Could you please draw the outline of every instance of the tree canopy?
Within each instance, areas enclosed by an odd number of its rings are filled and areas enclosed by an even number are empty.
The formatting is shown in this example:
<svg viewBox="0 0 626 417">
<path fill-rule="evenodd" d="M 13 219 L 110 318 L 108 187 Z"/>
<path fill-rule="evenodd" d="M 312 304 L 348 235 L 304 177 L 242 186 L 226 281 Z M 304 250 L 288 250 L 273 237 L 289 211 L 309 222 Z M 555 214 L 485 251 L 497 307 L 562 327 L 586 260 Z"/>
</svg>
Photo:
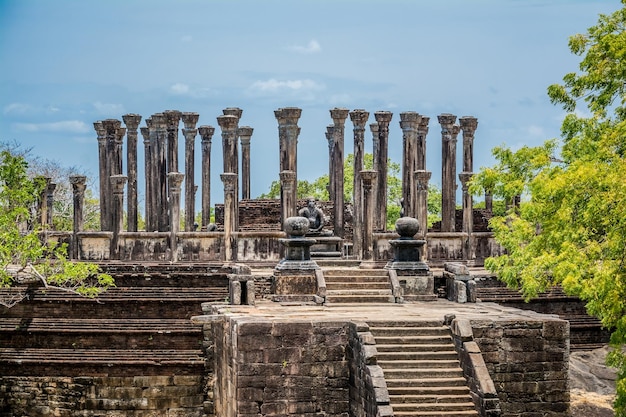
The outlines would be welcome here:
<svg viewBox="0 0 626 417">
<path fill-rule="evenodd" d="M 618 369 L 617 398 L 614 405 L 617 417 L 626 417 L 626 243 L 626 56 L 626 6 L 610 15 L 600 15 L 597 25 L 588 29 L 587 33 L 571 36 L 569 43 L 570 52 L 582 57 L 578 72 L 566 73 L 562 83 L 549 86 L 548 95 L 553 103 L 561 106 L 568 112 L 562 124 L 562 141 L 550 140 L 540 147 L 524 147 L 516 151 L 501 146 L 493 151 L 498 163 L 494 167 L 480 170 L 473 181 L 472 189 L 475 193 L 490 190 L 508 201 L 515 196 L 522 196 L 520 207 L 512 207 L 505 216 L 493 218 L 491 225 L 497 239 L 506 250 L 506 255 L 486 260 L 485 265 L 511 287 L 520 288 L 526 297 L 530 298 L 554 285 L 561 285 L 566 292 L 583 300 L 589 313 L 599 318 L 604 326 L 612 331 L 610 343 L 613 348 L 607 362 Z"/>
<path fill-rule="evenodd" d="M 89 297 L 94 297 L 114 284 L 111 275 L 101 273 L 98 265 L 84 262 L 72 262 L 67 259 L 66 246 L 53 243 L 49 244 L 42 240 L 42 227 L 37 221 L 36 207 L 45 183 L 40 177 L 32 179 L 27 174 L 28 165 L 23 156 L 13 154 L 7 150 L 1 150 L 0 155 L 0 287 L 5 289 L 0 296 L 0 304 L 10 307 L 23 299 L 25 295 L 17 284 L 37 280 L 47 287 L 54 287 Z"/>
</svg>

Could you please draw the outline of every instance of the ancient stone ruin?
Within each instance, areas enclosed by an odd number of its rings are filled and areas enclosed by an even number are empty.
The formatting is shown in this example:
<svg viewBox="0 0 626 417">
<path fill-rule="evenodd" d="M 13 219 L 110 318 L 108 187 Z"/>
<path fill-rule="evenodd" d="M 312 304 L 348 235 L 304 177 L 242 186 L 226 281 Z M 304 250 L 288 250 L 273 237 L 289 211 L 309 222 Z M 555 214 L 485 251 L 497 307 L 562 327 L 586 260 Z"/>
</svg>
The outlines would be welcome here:
<svg viewBox="0 0 626 417">
<path fill-rule="evenodd" d="M 386 229 L 387 162 L 392 112 L 376 111 L 370 128 L 375 161 L 373 170 L 364 170 L 363 157 L 369 111 L 332 108 L 327 129 L 330 202 L 297 199 L 297 146 L 301 108 L 277 108 L 280 196 L 278 200 L 250 199 L 251 140 L 254 127 L 238 126 L 244 111 L 227 107 L 217 118 L 223 149 L 220 187 L 224 193 L 223 203 L 215 205 L 215 222 L 211 223 L 211 142 L 217 128 L 197 125 L 199 114 L 169 110 L 149 116 L 141 128 L 142 115 L 131 114 L 94 123 L 98 143 L 101 231 L 84 231 L 82 220 L 86 177 L 71 177 L 74 194 L 74 230 L 70 233 L 47 231 L 45 239 L 68 243 L 72 258 L 97 263 L 116 278 L 116 286 L 95 300 L 35 286 L 24 286 L 28 298 L 12 308 L 0 308 L 0 416 L 284 416 L 427 416 L 440 415 L 533 417 L 569 415 L 568 362 L 570 348 L 586 348 L 605 341 L 597 322 L 585 315 L 580 303 L 555 290 L 524 307 L 517 292 L 503 287 L 480 267 L 485 258 L 502 252 L 485 225 L 490 212 L 475 210 L 467 186 L 473 171 L 473 143 L 478 124 L 476 118 L 439 114 L 442 144 L 442 222 L 435 228 L 427 229 L 427 192 L 432 173 L 426 170 L 426 142 L 430 118 L 414 112 L 401 112 L 403 216 L 392 231 Z M 349 117 L 354 129 L 354 201 L 343 201 L 345 122 Z M 462 210 L 456 210 L 456 141 L 463 131 Z M 51 226 L 53 183 L 49 183 L 42 201 L 41 222 Z M 145 187 L 144 230 L 139 230 L 138 183 Z M 139 131 L 143 137 L 145 178 L 137 178 Z M 178 162 L 180 121 L 184 138 L 185 160 Z M 198 135 L 202 173 L 193 172 Z M 201 224 L 194 224 L 197 190 L 201 203 Z M 184 229 L 180 230 L 181 206 L 184 213 Z"/>
</svg>

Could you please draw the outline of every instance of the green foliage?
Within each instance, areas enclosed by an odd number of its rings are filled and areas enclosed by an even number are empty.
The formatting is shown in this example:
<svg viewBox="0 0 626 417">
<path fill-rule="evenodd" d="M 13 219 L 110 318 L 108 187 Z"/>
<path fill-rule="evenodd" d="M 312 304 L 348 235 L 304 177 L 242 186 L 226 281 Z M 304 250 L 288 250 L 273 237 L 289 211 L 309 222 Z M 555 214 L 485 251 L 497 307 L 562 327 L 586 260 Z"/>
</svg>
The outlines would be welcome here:
<svg viewBox="0 0 626 417">
<path fill-rule="evenodd" d="M 0 287 L 10 287 L 24 279 L 40 279 L 46 287 L 52 286 L 90 297 L 94 297 L 114 283 L 109 275 L 100 273 L 98 265 L 85 263 L 73 263 L 67 260 L 66 246 L 53 243 L 43 243 L 40 239 L 41 228 L 36 224 L 35 209 L 45 183 L 39 179 L 31 180 L 27 174 L 28 165 L 22 156 L 13 154 L 6 149 L 0 152 Z M 12 305 L 16 300 L 0 300 L 4 305 Z"/>
<path fill-rule="evenodd" d="M 569 46 L 572 52 L 582 57 L 580 72 L 566 74 L 561 85 L 553 85 L 548 88 L 548 94 L 553 103 L 561 105 L 569 113 L 562 123 L 562 138 L 561 161 L 555 162 L 556 143 L 550 140 L 542 147 L 522 149 L 516 152 L 501 148 L 496 148 L 497 165 L 478 174 L 472 185 L 472 192 L 490 189 L 508 201 L 514 195 L 527 195 L 518 210 L 492 220 L 491 225 L 498 240 L 506 249 L 506 255 L 488 260 L 484 264 L 510 286 L 520 288 L 528 299 L 554 285 L 560 284 L 566 292 L 584 299 L 589 313 L 598 317 L 605 327 L 612 330 L 610 342 L 613 348 L 607 363 L 618 368 L 617 397 L 614 406 L 617 417 L 626 416 L 626 224 L 626 106 L 626 6 L 610 15 L 600 15 L 597 26 L 590 27 L 586 34 L 572 36 Z M 591 115 L 583 117 L 574 113 L 579 105 L 587 108 Z"/>
</svg>

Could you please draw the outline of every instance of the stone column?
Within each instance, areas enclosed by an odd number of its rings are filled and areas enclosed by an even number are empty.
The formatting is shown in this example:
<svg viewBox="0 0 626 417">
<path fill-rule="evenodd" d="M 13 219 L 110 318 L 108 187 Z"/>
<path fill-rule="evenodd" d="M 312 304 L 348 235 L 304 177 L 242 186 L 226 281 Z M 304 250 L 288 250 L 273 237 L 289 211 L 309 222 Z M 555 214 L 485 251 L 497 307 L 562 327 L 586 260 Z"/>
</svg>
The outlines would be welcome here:
<svg viewBox="0 0 626 417">
<path fill-rule="evenodd" d="M 362 261 L 361 266 L 371 268 L 374 264 L 373 231 L 375 218 L 374 217 L 375 193 L 375 184 L 377 175 L 377 171 L 373 170 L 362 170 L 360 173 L 360 177 L 362 181 L 363 193 L 363 206 L 362 210 L 363 228 L 363 243 L 361 257 Z"/>
<path fill-rule="evenodd" d="M 386 231 L 387 211 L 387 197 L 388 155 L 388 146 L 389 124 L 392 118 L 392 113 L 388 111 L 376 111 L 375 116 L 378 126 L 378 152 L 377 159 L 375 163 L 378 174 L 377 179 L 376 192 L 377 196 L 376 201 L 377 213 L 375 229 L 379 231 Z"/>
<path fill-rule="evenodd" d="M 428 133 L 429 129 L 428 127 L 430 118 L 422 115 L 417 129 L 417 136 L 416 159 L 416 170 L 426 170 L 426 137 Z"/>
<path fill-rule="evenodd" d="M 183 112 L 181 116 L 184 124 L 183 134 L 185 138 L 185 214 L 185 231 L 189 232 L 194 230 L 195 208 L 195 172 L 194 168 L 195 162 L 195 138 L 198 132 L 196 125 L 199 117 L 199 113 Z"/>
<path fill-rule="evenodd" d="M 153 154 L 154 158 L 152 163 L 153 173 L 152 177 L 153 181 L 154 196 L 153 203 L 155 220 L 156 220 L 155 229 L 159 231 L 167 231 L 169 227 L 168 210 L 163 209 L 167 206 L 167 175 L 168 171 L 167 156 L 167 128 L 166 119 L 163 113 L 157 113 L 151 116 L 154 132 L 154 141 Z"/>
<path fill-rule="evenodd" d="M 333 152 L 334 146 L 333 131 L 334 125 L 328 125 L 326 129 L 325 135 L 328 143 L 329 157 L 328 162 L 329 160 L 329 165 L 328 172 L 329 178 L 328 189 L 327 189 L 329 196 L 329 201 L 334 201 L 334 182 L 333 159 Z"/>
<path fill-rule="evenodd" d="M 456 116 L 449 114 L 442 114 L 438 116 L 438 120 L 442 128 L 442 213 L 441 232 L 455 232 L 456 189 L 456 136 L 458 133 L 458 126 L 455 126 Z"/>
<path fill-rule="evenodd" d="M 168 200 L 169 218 L 170 223 L 169 226 L 169 232 L 170 236 L 169 241 L 170 261 L 174 262 L 178 260 L 177 239 L 178 232 L 180 231 L 180 204 L 181 184 L 185 177 L 184 174 L 177 172 L 168 172 L 169 196 Z"/>
<path fill-rule="evenodd" d="M 150 132 L 150 127 L 141 127 L 140 131 L 143 138 L 144 150 L 145 194 L 145 204 L 144 211 L 145 231 L 151 231 L 155 230 L 152 216 L 154 211 L 153 204 L 153 191 L 152 168 L 152 161 L 153 157 L 151 149 Z M 151 126 L 152 122 L 150 118 L 146 119 L 146 124 Z"/>
<path fill-rule="evenodd" d="M 349 110 L 345 108 L 335 108 L 329 111 L 333 122 L 333 161 L 334 183 L 334 199 L 333 203 L 334 219 L 334 235 L 343 238 L 344 236 L 344 209 L 345 205 L 344 194 L 344 127 L 345 121 L 349 114 Z"/>
<path fill-rule="evenodd" d="M 403 216 L 412 217 L 416 217 L 416 208 L 413 202 L 416 189 L 414 181 L 414 172 L 417 168 L 417 132 L 421 116 L 415 112 L 404 112 L 400 114 L 400 124 L 403 134 L 402 185 L 403 211 Z"/>
<path fill-rule="evenodd" d="M 253 128 L 248 126 L 243 126 L 238 129 L 238 134 L 240 138 L 242 159 L 241 163 L 242 175 L 241 184 L 242 182 L 242 199 L 250 199 L 250 179 L 251 175 L 250 170 L 250 143 L 253 132 Z"/>
<path fill-rule="evenodd" d="M 137 144 L 138 128 L 141 121 L 141 115 L 135 114 L 127 114 L 122 116 L 123 121 L 126 126 L 127 132 L 127 174 L 128 178 L 127 189 L 127 227 L 128 231 L 137 232 L 138 213 L 137 204 Z"/>
<path fill-rule="evenodd" d="M 49 229 L 54 231 L 53 216 L 54 191 L 55 190 L 57 183 L 52 183 L 48 179 L 46 189 L 46 223 Z"/>
<path fill-rule="evenodd" d="M 126 129 L 121 127 L 121 121 L 114 119 L 107 119 L 102 121 L 102 125 L 105 131 L 106 141 L 106 174 L 108 179 L 113 175 L 122 175 L 122 168 L 123 160 L 122 155 L 123 139 Z M 111 231 L 115 224 L 112 220 L 113 202 L 110 198 L 107 198 L 107 208 L 106 213 L 108 218 L 106 222 L 108 226 L 108 230 Z M 107 190 L 109 196 L 112 194 L 111 184 L 110 181 Z"/>
<path fill-rule="evenodd" d="M 238 118 L 234 115 L 223 115 L 217 117 L 217 120 L 222 132 L 223 165 L 224 173 L 233 173 L 238 178 L 238 154 L 237 138 Z M 238 179 L 237 179 L 234 183 L 235 191 L 234 203 L 237 208 L 238 206 Z M 236 231 L 238 226 L 238 210 L 235 210 L 233 218 L 232 217 L 234 231 Z"/>
<path fill-rule="evenodd" d="M 292 216 L 296 216 L 297 186 L 297 141 L 300 130 L 297 124 L 302 112 L 301 108 L 291 107 L 277 109 L 274 113 L 279 125 L 279 148 L 281 184 L 281 212 L 283 216 L 280 223 L 283 224 L 286 218 Z M 292 173 L 287 175 L 285 185 L 289 186 L 292 177 L 294 186 L 283 188 L 282 172 L 287 171 Z M 285 213 L 288 216 L 284 217 Z"/>
<path fill-rule="evenodd" d="M 242 116 L 243 110 L 237 107 L 230 107 L 223 109 L 223 115 L 234 116 L 237 118 L 233 147 L 234 157 L 234 171 L 224 171 L 227 172 L 233 172 L 239 174 L 239 148 L 238 144 L 239 132 L 238 133 L 239 122 Z M 236 184 L 237 204 L 239 200 L 239 178 Z"/>
<path fill-rule="evenodd" d="M 472 196 L 469 190 L 469 183 L 473 174 L 470 172 L 463 172 L 458 175 L 461 182 L 462 187 L 463 205 L 462 203 L 463 213 L 463 224 L 462 222 L 463 233 L 466 234 L 466 239 L 463 246 L 464 259 L 470 261 L 474 260 L 473 245 L 473 207 Z"/>
<path fill-rule="evenodd" d="M 204 125 L 199 127 L 199 132 L 201 136 L 202 152 L 202 180 L 201 184 L 202 188 L 201 196 L 202 200 L 202 229 L 206 230 L 210 222 L 211 198 L 210 194 L 211 190 L 210 171 L 211 173 L 211 151 L 212 137 L 216 128 L 210 126 Z"/>
<path fill-rule="evenodd" d="M 491 191 L 486 191 L 485 194 L 485 209 L 488 213 L 493 214 L 493 195 Z"/>
<path fill-rule="evenodd" d="M 282 171 L 279 173 L 281 189 L 281 225 L 285 226 L 284 223 L 287 218 L 297 216 L 297 194 L 296 173 L 292 171 Z"/>
<path fill-rule="evenodd" d="M 166 161 L 167 169 L 166 173 L 173 172 L 178 172 L 178 134 L 179 124 L 181 116 L 181 112 L 177 110 L 167 110 L 162 113 L 164 114 L 167 132 L 167 156 Z"/>
<path fill-rule="evenodd" d="M 83 216 L 84 206 L 84 195 L 86 188 L 86 176 L 70 176 L 70 184 L 72 185 L 73 193 L 73 225 L 72 248 L 71 253 L 72 259 L 78 259 L 78 254 L 79 256 L 77 233 L 82 232 L 84 227 L 84 220 Z"/>
<path fill-rule="evenodd" d="M 111 240 L 110 253 L 110 259 L 119 259 L 119 236 L 123 229 L 123 215 L 124 207 L 123 203 L 124 191 L 127 179 L 128 178 L 124 175 L 117 174 L 110 177 L 110 182 L 113 195 L 112 206 L 112 211 L 111 222 L 113 235 Z"/>
<path fill-rule="evenodd" d="M 100 208 L 100 229 L 103 231 L 111 230 L 108 223 L 109 219 L 108 207 L 109 209 L 109 198 L 110 194 L 109 190 L 110 184 L 108 179 L 110 175 L 108 171 L 107 154 L 106 131 L 103 126 L 102 121 L 98 121 L 93 123 L 94 128 L 97 134 L 99 157 L 99 194 L 100 198 L 99 202 Z"/>
<path fill-rule="evenodd" d="M 363 236 L 363 230 L 362 226 L 363 220 L 362 216 L 363 198 L 363 193 L 362 182 L 360 177 L 360 173 L 364 168 L 364 148 L 365 126 L 369 117 L 369 112 L 360 109 L 350 112 L 350 118 L 354 126 L 353 130 L 354 136 L 354 163 L 353 200 L 353 253 L 358 259 L 362 256 Z"/>
<path fill-rule="evenodd" d="M 414 180 L 416 184 L 416 215 L 419 222 L 419 234 L 424 240 L 426 237 L 428 226 L 428 189 L 431 176 L 431 172 L 424 170 L 416 170 L 414 173 Z"/>
<path fill-rule="evenodd" d="M 459 119 L 460 127 L 463 133 L 463 172 L 473 173 L 473 145 L 475 133 L 478 125 L 477 118 L 470 116 L 464 116 Z"/>
<path fill-rule="evenodd" d="M 234 244 L 232 233 L 236 231 L 236 225 L 235 220 L 237 208 L 236 199 L 236 185 L 238 178 L 237 173 L 224 173 L 220 176 L 224 186 L 224 236 L 225 258 L 226 263 L 235 261 Z"/>
</svg>

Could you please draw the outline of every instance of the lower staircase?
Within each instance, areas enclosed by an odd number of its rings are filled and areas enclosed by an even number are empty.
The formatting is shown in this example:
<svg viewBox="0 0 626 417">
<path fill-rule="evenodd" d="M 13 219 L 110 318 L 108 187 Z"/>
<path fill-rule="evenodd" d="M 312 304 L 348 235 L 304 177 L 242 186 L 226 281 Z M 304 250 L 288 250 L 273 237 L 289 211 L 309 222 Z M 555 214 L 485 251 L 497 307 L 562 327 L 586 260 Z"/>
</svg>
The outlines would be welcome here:
<svg viewBox="0 0 626 417">
<path fill-rule="evenodd" d="M 331 268 L 323 270 L 326 286 L 326 303 L 394 303 L 395 300 L 387 271 L 385 270 L 350 268 Z"/>
<path fill-rule="evenodd" d="M 449 328 L 438 322 L 370 322 L 370 330 L 376 341 L 378 364 L 383 370 L 392 408 L 395 416 L 445 417 L 457 417 L 478 416 L 452 340 Z"/>
<path fill-rule="evenodd" d="M 116 280 L 116 287 L 109 289 L 97 301 L 54 289 L 28 288 L 28 298 L 11 308 L 0 307 L 0 393 L 0 417 L 22 415 L 34 417 L 53 415 L 143 415 L 160 416 L 181 415 L 199 417 L 208 414 L 205 386 L 207 366 L 202 325 L 190 323 L 191 316 L 202 314 L 201 302 L 222 301 L 228 296 L 228 279 L 225 272 L 211 273 L 199 271 L 177 271 L 169 265 L 139 273 L 130 267 L 110 271 Z"/>
</svg>

